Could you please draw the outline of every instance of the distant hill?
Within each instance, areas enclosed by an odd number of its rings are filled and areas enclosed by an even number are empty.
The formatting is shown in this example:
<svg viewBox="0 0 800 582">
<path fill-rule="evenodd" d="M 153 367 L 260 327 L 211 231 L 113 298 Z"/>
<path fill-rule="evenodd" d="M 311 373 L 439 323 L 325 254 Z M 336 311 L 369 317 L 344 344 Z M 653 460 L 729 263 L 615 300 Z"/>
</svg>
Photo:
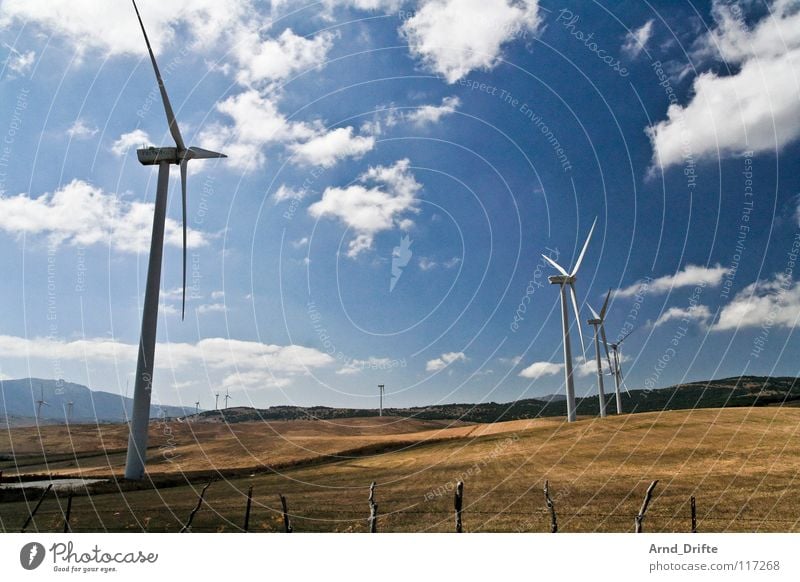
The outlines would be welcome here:
<svg viewBox="0 0 800 582">
<path fill-rule="evenodd" d="M 683 384 L 656 390 L 633 390 L 622 395 L 625 413 L 700 408 L 711 408 L 772 405 L 777 404 L 800 404 L 800 379 L 792 377 L 770 377 L 743 376 L 724 379 Z M 383 413 L 390 416 L 413 417 L 426 420 L 458 419 L 469 422 L 492 422 L 566 415 L 566 399 L 554 394 L 537 399 L 524 399 L 509 403 L 447 404 L 405 408 L 385 408 Z M 238 407 L 220 411 L 207 411 L 200 414 L 201 419 L 212 422 L 240 422 L 261 420 L 328 419 L 377 416 L 377 409 L 360 409 L 323 407 L 272 406 L 266 409 Z M 599 415 L 598 396 L 577 398 L 577 414 L 582 415 Z M 612 391 L 607 393 L 607 408 L 609 415 L 616 412 L 615 398 Z"/>
<path fill-rule="evenodd" d="M 73 401 L 73 422 L 125 422 L 132 411 L 132 399 L 108 392 L 92 390 L 85 386 L 60 380 L 50 380 L 34 378 L 22 379 L 0 381 L 0 390 L 2 394 L 0 401 L 0 422 L 11 426 L 29 424 L 36 415 L 36 402 L 43 390 L 44 399 L 50 406 L 42 406 L 41 419 L 43 424 L 64 423 L 66 419 L 67 403 Z M 162 406 L 152 405 L 151 410 L 151 417 L 162 416 L 175 417 L 193 413 L 194 409 L 172 406 Z"/>
</svg>

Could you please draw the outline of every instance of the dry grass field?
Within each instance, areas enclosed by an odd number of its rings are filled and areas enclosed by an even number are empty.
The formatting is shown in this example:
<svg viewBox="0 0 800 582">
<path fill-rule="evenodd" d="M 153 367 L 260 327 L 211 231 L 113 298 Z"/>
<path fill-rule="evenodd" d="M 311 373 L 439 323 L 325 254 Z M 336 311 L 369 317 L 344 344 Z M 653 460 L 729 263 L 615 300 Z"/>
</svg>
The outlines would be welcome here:
<svg viewBox="0 0 800 582">
<path fill-rule="evenodd" d="M 72 521 L 75 531 L 179 531 L 196 502 L 198 493 L 214 469 L 218 472 L 193 523 L 193 531 L 241 531 L 248 487 L 254 487 L 251 531 L 282 531 L 279 492 L 286 496 L 295 531 L 366 531 L 369 484 L 377 481 L 376 497 L 379 507 L 378 531 L 453 531 L 453 488 L 458 479 L 465 481 L 464 522 L 465 531 L 548 532 L 549 518 L 542 496 L 542 483 L 548 478 L 562 532 L 629 531 L 650 480 L 660 480 L 645 521 L 645 531 L 689 531 L 689 498 L 697 496 L 698 531 L 800 531 L 800 438 L 800 408 L 762 407 L 644 413 L 603 419 L 585 417 L 572 425 L 555 418 L 475 425 L 390 418 L 349 419 L 334 422 L 290 421 L 225 425 L 210 423 L 152 423 L 149 483 L 136 485 L 114 480 L 74 497 Z M 22 474 L 119 475 L 124 462 L 126 427 L 109 425 L 100 427 L 43 427 L 40 438 L 35 428 L 14 429 L 0 435 L 0 454 L 16 453 Z M 37 495 L 0 498 L 0 521 L 7 532 L 19 529 Z M 65 497 L 48 496 L 30 530 L 61 530 Z M 12 461 L 3 462 L 6 479 L 14 472 Z"/>
</svg>

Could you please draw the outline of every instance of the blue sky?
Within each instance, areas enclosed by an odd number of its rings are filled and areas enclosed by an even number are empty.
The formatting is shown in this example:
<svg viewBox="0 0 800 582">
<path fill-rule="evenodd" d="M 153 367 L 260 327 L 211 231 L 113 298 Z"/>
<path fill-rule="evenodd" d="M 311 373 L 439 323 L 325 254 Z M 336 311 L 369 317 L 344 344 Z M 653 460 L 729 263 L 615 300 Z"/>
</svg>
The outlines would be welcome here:
<svg viewBox="0 0 800 582">
<path fill-rule="evenodd" d="M 606 324 L 610 340 L 636 328 L 623 347 L 626 384 L 636 389 L 739 374 L 797 375 L 800 292 L 794 273 L 799 231 L 800 7 L 794 1 L 751 2 L 557 3 L 508 0 L 327 0 L 321 3 L 194 1 L 185 8 L 144 0 L 139 4 L 186 142 L 229 154 L 227 161 L 194 161 L 189 177 L 189 299 L 186 322 L 180 320 L 180 211 L 175 171 L 171 184 L 154 389 L 160 402 L 214 404 L 214 393 L 229 390 L 237 405 L 308 404 L 376 407 L 378 383 L 385 383 L 389 405 L 513 399 L 564 391 L 558 289 L 548 284 L 543 252 L 567 267 L 573 264 L 594 218 L 599 220 L 577 281 L 588 358 L 593 358 L 586 302 L 598 309 L 607 290 L 615 289 Z M 157 172 L 137 163 L 135 149 L 143 144 L 172 145 L 132 6 L 126 2 L 56 1 L 45 4 L 5 0 L 0 17 L 2 115 L 0 119 L 0 302 L 0 375 L 61 378 L 120 393 L 132 382 Z M 577 394 L 596 392 L 592 363 L 577 364 Z"/>
</svg>

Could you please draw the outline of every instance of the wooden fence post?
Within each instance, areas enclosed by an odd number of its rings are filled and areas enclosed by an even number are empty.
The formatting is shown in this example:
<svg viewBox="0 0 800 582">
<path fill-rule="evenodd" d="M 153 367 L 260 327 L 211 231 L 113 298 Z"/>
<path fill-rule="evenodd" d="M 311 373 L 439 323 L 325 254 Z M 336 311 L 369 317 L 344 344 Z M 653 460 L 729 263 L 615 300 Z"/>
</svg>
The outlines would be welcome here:
<svg viewBox="0 0 800 582">
<path fill-rule="evenodd" d="M 70 518 L 72 506 L 73 496 L 73 491 L 70 491 L 67 502 L 67 506 L 64 520 L 64 524 L 63 533 L 71 533 Z"/>
<path fill-rule="evenodd" d="M 213 477 L 204 487 L 201 492 L 198 498 L 197 504 L 190 514 L 186 523 L 180 531 L 179 533 L 184 533 L 188 531 L 191 527 L 194 517 L 201 507 L 203 502 L 206 491 L 213 482 Z"/>
<path fill-rule="evenodd" d="M 643 523 L 647 509 L 651 500 L 652 494 L 659 480 L 656 480 L 651 483 L 646 492 L 646 494 L 641 507 L 639 513 L 635 518 L 635 533 L 643 533 Z"/>
<path fill-rule="evenodd" d="M 378 506 L 374 499 L 374 495 L 376 484 L 373 480 L 370 487 L 368 500 L 370 509 L 370 516 L 368 521 L 369 529 L 370 533 L 377 533 L 377 518 Z"/>
<path fill-rule="evenodd" d="M 549 493 L 549 483 L 546 479 L 544 486 L 544 494 L 547 508 L 549 509 L 550 515 L 550 522 L 551 520 L 550 529 L 551 533 L 558 533 L 558 526 L 556 513 L 554 505 Z"/>
<path fill-rule="evenodd" d="M 458 481 L 456 487 L 454 499 L 455 517 L 455 523 L 456 533 L 463 533 L 462 517 L 463 493 L 464 484 L 462 481 Z"/>
<path fill-rule="evenodd" d="M 293 529 L 291 525 L 287 508 L 287 504 L 286 499 L 281 493 L 279 496 L 281 501 L 283 517 L 285 533 L 292 533 Z"/>
<path fill-rule="evenodd" d="M 696 509 L 696 501 L 695 496 L 691 496 L 690 504 L 691 506 L 691 533 L 697 533 Z"/>
<path fill-rule="evenodd" d="M 249 525 L 251 509 L 252 499 L 253 486 L 251 484 L 248 490 L 247 499 L 246 510 L 243 529 L 245 533 L 249 531 Z"/>
<path fill-rule="evenodd" d="M 29 513 L 29 515 L 21 529 L 21 533 L 24 533 L 27 528 L 30 524 L 41 505 L 43 501 L 54 485 L 51 482 L 44 491 L 40 497 L 37 503 L 32 512 Z"/>
</svg>

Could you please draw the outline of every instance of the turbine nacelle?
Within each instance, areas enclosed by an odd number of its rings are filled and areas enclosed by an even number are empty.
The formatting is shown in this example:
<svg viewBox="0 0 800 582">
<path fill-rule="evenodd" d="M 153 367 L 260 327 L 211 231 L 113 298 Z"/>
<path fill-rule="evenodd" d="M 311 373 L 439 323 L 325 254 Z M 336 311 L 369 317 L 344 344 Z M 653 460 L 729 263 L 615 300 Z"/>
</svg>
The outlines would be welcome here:
<svg viewBox="0 0 800 582">
<path fill-rule="evenodd" d="M 548 279 L 551 284 L 565 285 L 572 284 L 576 281 L 576 277 L 568 275 L 555 275 L 553 276 L 549 276 Z"/>
<path fill-rule="evenodd" d="M 176 147 L 152 147 L 137 149 L 137 155 L 139 162 L 143 165 L 157 165 L 164 162 L 179 165 L 181 162 L 196 159 L 225 158 L 225 154 L 199 148 L 193 146 L 182 150 Z"/>
</svg>

